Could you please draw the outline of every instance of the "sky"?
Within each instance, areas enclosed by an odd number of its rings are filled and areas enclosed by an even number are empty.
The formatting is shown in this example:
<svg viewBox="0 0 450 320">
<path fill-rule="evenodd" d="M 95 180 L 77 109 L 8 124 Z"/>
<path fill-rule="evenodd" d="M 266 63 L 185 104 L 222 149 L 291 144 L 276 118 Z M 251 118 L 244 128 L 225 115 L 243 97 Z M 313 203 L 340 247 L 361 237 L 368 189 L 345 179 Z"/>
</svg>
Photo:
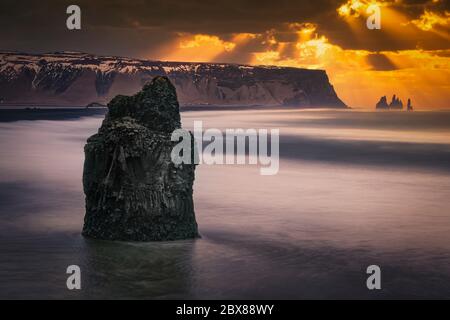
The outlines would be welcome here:
<svg viewBox="0 0 450 320">
<path fill-rule="evenodd" d="M 156 60 L 234 63 L 299 67 L 313 69 L 325 69 L 340 98 L 353 108 L 372 108 L 381 96 L 397 94 L 405 101 L 411 97 L 414 106 L 423 109 L 437 109 L 450 108 L 450 0 L 288 0 L 135 0 L 121 1 L 117 0 L 83 1 L 48 0 L 34 1 L 2 0 L 0 4 L 0 49 L 27 52 L 50 52 L 67 50 Z M 81 9 L 81 30 L 68 30 L 66 26 L 66 7 L 76 3 Z M 370 30 L 365 23 L 371 14 L 367 10 L 374 4 L 380 9 L 381 29 Z"/>
</svg>

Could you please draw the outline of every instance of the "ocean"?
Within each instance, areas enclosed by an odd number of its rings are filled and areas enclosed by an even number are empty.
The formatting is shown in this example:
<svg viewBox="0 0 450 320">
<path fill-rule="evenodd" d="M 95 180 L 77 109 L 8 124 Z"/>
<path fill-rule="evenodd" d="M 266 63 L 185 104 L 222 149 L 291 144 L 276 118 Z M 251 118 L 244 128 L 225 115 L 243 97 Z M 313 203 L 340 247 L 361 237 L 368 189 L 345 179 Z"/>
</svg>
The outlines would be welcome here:
<svg viewBox="0 0 450 320">
<path fill-rule="evenodd" d="M 256 165 L 198 165 L 194 187 L 195 210 L 202 238 L 194 240 L 147 243 L 110 242 L 84 239 L 81 235 L 84 213 L 84 196 L 81 182 L 84 156 L 83 147 L 88 137 L 96 132 L 103 119 L 103 112 L 81 110 L 61 111 L 0 113 L 0 298 L 5 299 L 119 299 L 345 299 L 450 298 L 450 111 L 380 112 L 349 110 L 239 109 L 234 110 L 199 110 L 181 113 L 185 128 L 192 128 L 194 120 L 203 120 L 203 128 L 276 128 L 280 130 L 280 162 L 278 175 L 262 176 Z M 81 267 L 81 290 L 68 290 L 66 269 L 70 264 Z M 366 268 L 377 264 L 381 270 L 381 290 L 368 290 Z"/>
</svg>

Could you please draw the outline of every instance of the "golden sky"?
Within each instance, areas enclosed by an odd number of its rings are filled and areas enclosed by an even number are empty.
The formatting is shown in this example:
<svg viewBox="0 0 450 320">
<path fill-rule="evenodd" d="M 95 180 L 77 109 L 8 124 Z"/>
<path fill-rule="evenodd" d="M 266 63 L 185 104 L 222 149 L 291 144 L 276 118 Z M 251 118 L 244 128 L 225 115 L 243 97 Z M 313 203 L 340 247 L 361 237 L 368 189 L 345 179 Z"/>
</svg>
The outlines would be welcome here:
<svg viewBox="0 0 450 320">
<path fill-rule="evenodd" d="M 0 49 L 27 52 L 43 52 L 69 50 L 100 54 L 175 61 L 215 62 L 287 66 L 326 70 L 340 98 L 353 108 L 372 108 L 381 96 L 397 94 L 405 101 L 409 96 L 416 108 L 450 108 L 450 0 L 197 0 L 76 0 L 82 11 L 82 29 L 76 32 L 68 31 L 65 25 L 67 5 L 72 4 L 72 0 L 52 0 L 30 1 L 2 0 L 0 4 Z M 381 30 L 370 30 L 366 27 L 367 9 L 375 5 L 381 9 Z"/>
<path fill-rule="evenodd" d="M 417 41 L 416 47 L 394 50 L 355 49 L 344 48 L 320 32 L 320 25 L 306 21 L 285 23 L 279 27 L 256 33 L 236 33 L 225 39 L 213 34 L 203 33 L 199 34 L 181 33 L 163 48 L 157 58 L 164 60 L 223 62 L 232 61 L 257 65 L 274 65 L 326 70 L 338 94 L 349 106 L 357 108 L 372 108 L 381 96 L 397 94 L 405 101 L 410 97 L 416 107 L 424 109 L 431 108 L 450 108 L 450 11 L 433 11 L 433 5 L 439 5 L 440 0 L 430 1 L 418 17 L 410 17 L 402 13 L 402 1 L 379 1 L 349 0 L 336 7 L 334 14 L 348 25 L 356 41 L 367 42 L 367 37 L 379 37 L 380 32 L 391 41 Z M 381 14 L 381 30 L 368 30 L 365 23 L 368 17 L 367 8 L 374 4 L 379 6 Z M 441 48 L 429 49 L 422 47 L 418 38 L 418 32 L 429 34 L 441 41 Z M 240 49 L 250 47 L 259 49 L 250 52 Z M 288 39 L 283 39 L 283 35 L 289 35 Z"/>
</svg>

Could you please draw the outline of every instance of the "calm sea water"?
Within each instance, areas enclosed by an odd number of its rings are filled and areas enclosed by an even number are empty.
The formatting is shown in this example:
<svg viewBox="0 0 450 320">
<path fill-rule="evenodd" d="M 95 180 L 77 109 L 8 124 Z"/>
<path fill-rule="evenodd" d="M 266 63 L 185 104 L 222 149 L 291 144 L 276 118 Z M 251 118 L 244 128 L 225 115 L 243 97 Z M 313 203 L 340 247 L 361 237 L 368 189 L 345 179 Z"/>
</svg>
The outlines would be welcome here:
<svg viewBox="0 0 450 320">
<path fill-rule="evenodd" d="M 99 127 L 104 116 L 96 114 L 85 117 L 41 117 L 37 120 L 16 121 L 10 117 L 0 123 L 0 298 L 207 298 L 259 299 L 348 298 L 374 299 L 387 298 L 450 298 L 450 112 L 383 113 L 350 111 L 238 110 L 234 111 L 196 111 L 182 113 L 183 124 L 190 128 L 194 120 L 203 120 L 204 128 L 280 128 L 280 172 L 274 176 L 260 176 L 258 166 L 201 166 L 197 168 L 194 194 L 196 213 L 202 238 L 197 240 L 155 243 L 132 243 L 86 240 L 80 235 L 84 213 L 84 198 L 81 181 L 84 143 Z M 82 291 L 69 291 L 66 287 L 66 267 L 73 264 L 80 265 L 82 272 Z M 382 272 L 382 291 L 369 291 L 366 287 L 366 267 L 373 264 L 380 265 Z"/>
</svg>

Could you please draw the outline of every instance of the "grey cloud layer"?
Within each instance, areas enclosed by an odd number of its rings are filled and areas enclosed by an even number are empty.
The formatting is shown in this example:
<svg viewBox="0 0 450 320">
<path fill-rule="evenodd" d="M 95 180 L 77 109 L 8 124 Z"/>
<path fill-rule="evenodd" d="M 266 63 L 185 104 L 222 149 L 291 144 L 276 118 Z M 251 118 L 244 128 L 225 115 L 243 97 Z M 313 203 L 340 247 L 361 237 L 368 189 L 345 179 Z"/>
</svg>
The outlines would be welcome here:
<svg viewBox="0 0 450 320">
<path fill-rule="evenodd" d="M 234 32 L 262 33 L 271 29 L 276 29 L 275 37 L 281 41 L 288 41 L 293 38 L 293 33 L 285 28 L 287 22 L 310 22 L 318 25 L 318 32 L 328 37 L 330 41 L 347 49 L 364 49 L 373 51 L 413 49 L 418 46 L 428 49 L 447 49 L 450 43 L 442 41 L 436 34 L 416 30 L 416 37 L 409 39 L 394 37 L 388 33 L 369 31 L 362 22 L 360 32 L 357 37 L 344 21 L 337 16 L 336 9 L 345 1 L 333 0 L 296 1 L 290 0 L 218 0 L 214 1 L 184 0 L 86 1 L 88 0 L 75 1 L 82 8 L 83 30 L 70 33 L 65 27 L 65 8 L 74 1 L 54 0 L 38 1 L 22 1 L 2 0 L 0 7 L 0 34 L 2 41 L 1 49 L 29 51 L 79 50 L 105 54 L 112 54 L 143 57 L 157 51 L 160 46 L 173 40 L 179 32 L 212 34 L 228 40 Z M 401 5 L 402 13 L 416 18 L 432 1 L 416 0 L 404 0 Z M 258 49 L 259 43 L 255 41 L 228 58 L 242 61 L 250 52 Z M 448 6 L 448 0 L 433 5 L 433 9 L 444 11 Z"/>
</svg>

